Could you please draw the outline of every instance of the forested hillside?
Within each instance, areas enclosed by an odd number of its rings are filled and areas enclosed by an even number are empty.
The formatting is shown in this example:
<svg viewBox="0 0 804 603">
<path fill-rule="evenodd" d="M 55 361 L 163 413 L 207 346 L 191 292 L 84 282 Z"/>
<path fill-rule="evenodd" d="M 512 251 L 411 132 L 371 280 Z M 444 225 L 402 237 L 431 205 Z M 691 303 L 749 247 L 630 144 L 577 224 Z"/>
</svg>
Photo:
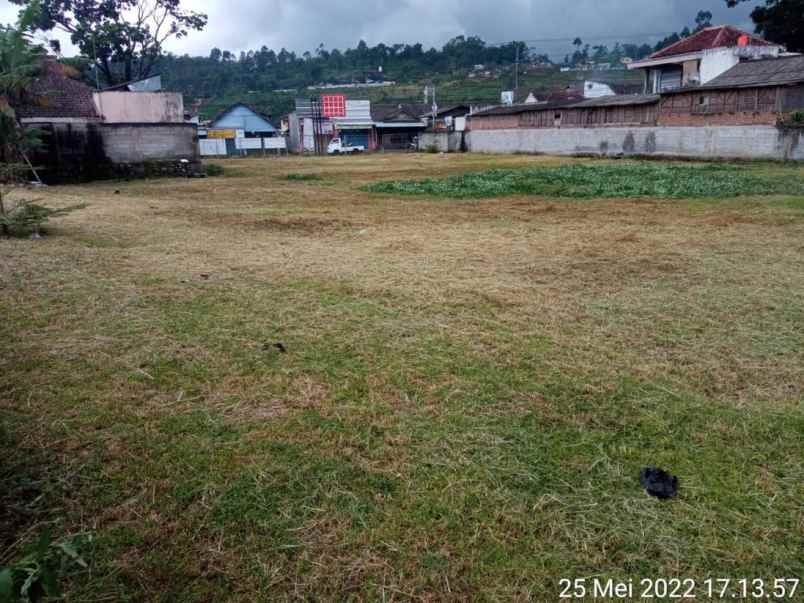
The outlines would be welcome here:
<svg viewBox="0 0 804 603">
<path fill-rule="evenodd" d="M 309 86 L 364 84 L 368 82 L 394 84 L 369 88 L 346 88 L 340 89 L 351 97 L 367 98 L 375 102 L 400 102 L 423 101 L 424 86 L 435 86 L 439 103 L 466 101 L 497 102 L 502 90 L 514 89 L 518 83 L 520 89 L 554 90 L 578 84 L 591 75 L 587 70 L 562 72 L 560 66 L 606 69 L 606 74 L 594 74 L 594 78 L 615 81 L 633 80 L 637 75 L 622 70 L 622 60 L 627 57 L 634 59 L 641 58 L 690 34 L 689 28 L 652 44 L 614 43 L 610 45 L 585 43 L 580 37 L 566 43 L 573 50 L 560 59 L 539 52 L 533 41 L 513 41 L 503 44 L 492 44 L 474 36 L 453 38 L 440 49 L 425 49 L 421 43 L 368 46 L 363 40 L 353 48 L 328 50 L 322 44 L 314 50 L 298 54 L 283 48 L 278 51 L 266 47 L 238 54 L 214 47 L 207 56 L 163 55 L 153 69 L 161 73 L 165 87 L 183 93 L 188 106 L 198 108 L 203 117 L 210 117 L 229 104 L 240 101 L 251 103 L 264 112 L 276 117 L 291 110 L 294 97 L 315 93 L 307 90 Z M 696 29 L 709 25 L 710 14 L 701 12 L 696 20 Z"/>
<path fill-rule="evenodd" d="M 517 79 L 521 87 L 553 88 L 571 85 L 578 76 L 559 72 L 559 67 L 548 56 L 535 53 L 522 41 L 499 45 L 489 45 L 479 38 L 460 36 L 450 41 L 440 50 L 433 48 L 425 50 L 421 44 L 388 46 L 382 43 L 370 48 L 363 40 L 353 49 L 330 51 L 322 47 L 301 55 L 282 49 L 278 52 L 268 48 L 236 54 L 215 48 L 205 57 L 167 55 L 162 58 L 158 67 L 166 87 L 183 92 L 188 99 L 205 99 L 201 114 L 208 116 L 229 103 L 246 99 L 272 115 L 284 113 L 292 107 L 292 99 L 309 86 L 374 82 L 396 82 L 394 86 L 345 90 L 348 94 L 381 102 L 422 100 L 424 84 L 435 84 L 441 102 L 472 100 L 494 102 L 502 89 L 512 89 Z M 588 46 L 580 42 L 574 54 L 565 57 L 566 64 L 605 63 L 617 66 L 623 57 L 641 58 L 655 49 L 647 45 Z"/>
</svg>

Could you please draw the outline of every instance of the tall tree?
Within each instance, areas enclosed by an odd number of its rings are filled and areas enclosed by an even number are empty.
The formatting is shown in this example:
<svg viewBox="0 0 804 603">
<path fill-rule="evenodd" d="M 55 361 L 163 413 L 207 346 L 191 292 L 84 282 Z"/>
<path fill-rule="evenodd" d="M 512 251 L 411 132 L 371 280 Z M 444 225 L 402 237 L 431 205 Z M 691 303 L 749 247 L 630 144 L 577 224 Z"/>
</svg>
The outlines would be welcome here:
<svg viewBox="0 0 804 603">
<path fill-rule="evenodd" d="M 710 11 L 702 10 L 698 12 L 695 21 L 696 24 L 695 33 L 711 26 L 713 15 Z"/>
<path fill-rule="evenodd" d="M 763 36 L 770 41 L 786 46 L 789 51 L 804 52 L 804 0 L 765 0 L 764 6 L 758 6 L 751 12 L 751 17 L 755 24 L 757 33 Z M 726 0 L 728 6 L 733 7 L 747 0 Z"/>
<path fill-rule="evenodd" d="M 168 39 L 185 37 L 192 30 L 202 30 L 207 22 L 207 16 L 201 13 L 183 10 L 180 6 L 180 0 L 10 0 L 17 4 L 38 7 L 38 18 L 35 24 L 36 29 L 43 31 L 58 29 L 68 32 L 72 41 L 83 54 L 93 59 L 107 83 L 112 84 L 148 77 L 162 53 L 164 44 Z"/>
</svg>

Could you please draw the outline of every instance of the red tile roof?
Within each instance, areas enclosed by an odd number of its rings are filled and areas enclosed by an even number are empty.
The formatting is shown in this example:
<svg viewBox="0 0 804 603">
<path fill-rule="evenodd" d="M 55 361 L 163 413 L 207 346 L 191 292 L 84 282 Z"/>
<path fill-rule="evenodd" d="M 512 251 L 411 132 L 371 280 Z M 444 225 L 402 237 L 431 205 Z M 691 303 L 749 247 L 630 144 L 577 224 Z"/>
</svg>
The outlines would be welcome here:
<svg viewBox="0 0 804 603">
<path fill-rule="evenodd" d="M 15 109 L 18 117 L 31 119 L 66 118 L 74 118 L 97 119 L 98 117 L 93 100 L 93 89 L 89 86 L 71 78 L 67 75 L 65 67 L 52 59 L 45 59 L 42 66 L 42 71 L 26 92 L 26 101 Z"/>
<path fill-rule="evenodd" d="M 699 52 L 705 50 L 726 47 L 735 47 L 740 45 L 740 39 L 744 36 L 747 43 L 741 45 L 764 46 L 771 46 L 772 44 L 764 39 L 731 26 L 724 26 L 712 27 L 704 29 L 696 33 L 650 55 L 649 59 L 655 59 L 690 53 Z"/>
</svg>

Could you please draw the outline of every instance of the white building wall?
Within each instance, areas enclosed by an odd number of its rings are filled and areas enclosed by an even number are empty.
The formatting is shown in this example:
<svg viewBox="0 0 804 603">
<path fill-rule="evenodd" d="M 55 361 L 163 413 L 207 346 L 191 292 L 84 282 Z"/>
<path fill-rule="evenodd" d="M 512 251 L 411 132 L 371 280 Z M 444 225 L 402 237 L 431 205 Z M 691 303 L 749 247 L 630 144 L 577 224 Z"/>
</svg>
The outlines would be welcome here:
<svg viewBox="0 0 804 603">
<path fill-rule="evenodd" d="M 721 48 L 704 51 L 701 61 L 700 71 L 701 85 L 706 83 L 730 69 L 739 63 L 741 59 L 778 58 L 781 48 L 779 46 L 749 46 L 745 47 L 739 47 Z"/>
<path fill-rule="evenodd" d="M 94 92 L 93 97 L 94 103 L 98 113 L 106 123 L 184 123 L 184 108 L 182 95 L 178 93 L 152 92 L 106 91 L 108 92 Z"/>
<path fill-rule="evenodd" d="M 584 97 L 590 99 L 616 95 L 615 91 L 608 85 L 604 83 L 590 81 L 586 81 L 584 84 Z"/>
<path fill-rule="evenodd" d="M 313 152 L 315 149 L 315 139 L 314 135 L 313 122 L 312 118 L 303 118 L 303 141 L 302 150 L 305 152 Z"/>
<path fill-rule="evenodd" d="M 700 64 L 699 75 L 701 84 L 705 84 L 720 75 L 724 73 L 739 63 L 739 58 L 733 48 L 723 48 L 705 52 Z"/>
</svg>

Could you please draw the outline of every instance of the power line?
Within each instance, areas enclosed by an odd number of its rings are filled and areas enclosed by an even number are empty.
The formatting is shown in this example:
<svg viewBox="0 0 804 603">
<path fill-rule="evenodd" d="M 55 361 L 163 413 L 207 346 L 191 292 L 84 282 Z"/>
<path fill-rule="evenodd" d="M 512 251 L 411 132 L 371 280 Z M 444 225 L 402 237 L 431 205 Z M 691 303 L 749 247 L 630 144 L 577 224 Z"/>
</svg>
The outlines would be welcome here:
<svg viewBox="0 0 804 603">
<path fill-rule="evenodd" d="M 502 42 L 486 42 L 485 47 L 497 47 L 504 46 L 520 42 L 527 44 L 558 43 L 563 42 L 572 42 L 576 39 L 596 41 L 601 40 L 620 40 L 641 39 L 661 37 L 665 37 L 677 32 L 666 31 L 668 32 L 653 32 L 639 33 L 627 35 L 582 35 L 560 38 L 519 39 Z"/>
</svg>

